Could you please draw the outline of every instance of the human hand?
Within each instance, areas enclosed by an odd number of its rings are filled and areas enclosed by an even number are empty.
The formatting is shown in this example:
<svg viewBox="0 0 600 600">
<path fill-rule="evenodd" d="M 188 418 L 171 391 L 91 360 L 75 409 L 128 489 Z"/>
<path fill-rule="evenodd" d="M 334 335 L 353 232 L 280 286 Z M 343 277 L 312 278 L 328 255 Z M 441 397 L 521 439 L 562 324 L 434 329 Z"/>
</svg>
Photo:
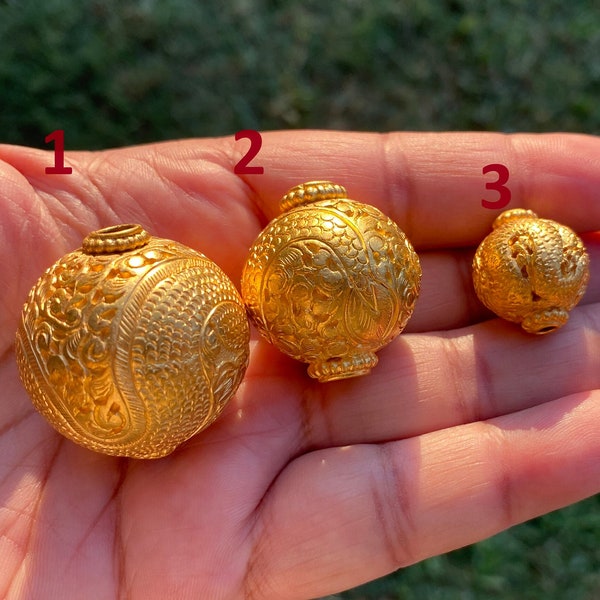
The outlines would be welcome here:
<svg viewBox="0 0 600 600">
<path fill-rule="evenodd" d="M 483 539 L 505 528 L 600 492 L 600 476 L 600 234 L 584 234 L 593 272 L 587 294 L 562 330 L 544 337 L 532 336 L 488 313 L 475 298 L 470 279 L 470 259 L 498 212 L 481 207 L 481 197 L 493 200 L 481 167 L 496 162 L 510 167 L 511 207 L 524 206 L 581 231 L 600 231 L 600 139 L 573 135 L 426 134 L 410 133 L 384 135 L 324 132 L 263 133 L 263 147 L 254 162 L 264 167 L 264 174 L 239 177 L 232 172 L 244 149 L 231 138 L 181 141 L 93 153 L 67 152 L 72 175 L 45 175 L 44 168 L 52 164 L 51 153 L 20 147 L 0 146 L 0 232 L 2 301 L 0 316 L 0 507 L 0 597 L 14 599 L 113 599 L 304 600 L 348 588 L 425 558 Z M 293 184 L 325 178 L 345 185 L 351 198 L 375 205 L 399 223 L 420 254 L 423 271 L 422 291 L 407 331 L 379 353 L 380 363 L 368 377 L 322 384 L 308 378 L 304 365 L 285 357 L 263 340 L 254 340 L 246 378 L 218 421 L 165 459 L 140 461 L 97 455 L 61 438 L 34 410 L 19 381 L 14 356 L 14 337 L 26 293 L 45 268 L 78 245 L 89 231 L 117 223 L 138 222 L 152 234 L 186 243 L 211 258 L 238 284 L 249 245 L 277 211 L 276 202 Z"/>
</svg>

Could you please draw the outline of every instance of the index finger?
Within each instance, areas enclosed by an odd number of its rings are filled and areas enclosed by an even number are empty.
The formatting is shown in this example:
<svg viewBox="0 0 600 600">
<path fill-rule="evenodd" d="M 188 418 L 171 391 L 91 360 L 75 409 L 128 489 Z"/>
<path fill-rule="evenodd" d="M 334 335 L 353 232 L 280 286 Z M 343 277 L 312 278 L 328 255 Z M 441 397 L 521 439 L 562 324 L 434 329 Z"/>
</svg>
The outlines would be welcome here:
<svg viewBox="0 0 600 600">
<path fill-rule="evenodd" d="M 256 160 L 264 167 L 264 176 L 248 175 L 245 179 L 256 193 L 262 210 L 269 219 L 278 214 L 277 201 L 289 188 L 301 182 L 316 179 L 328 179 L 345 186 L 351 198 L 375 205 L 399 224 L 417 248 L 476 245 L 490 230 L 491 222 L 504 208 L 529 207 L 541 216 L 554 219 L 579 231 L 600 230 L 600 203 L 597 196 L 600 183 L 600 138 L 573 134 L 428 133 L 404 132 L 382 134 L 343 132 L 301 131 L 264 133 L 262 148 Z M 497 164 L 506 167 L 508 177 L 505 186 L 510 192 L 510 203 L 502 209 L 485 208 L 481 201 L 497 202 L 500 192 L 486 188 L 486 183 L 493 183 L 499 178 L 494 169 L 484 175 L 484 167 Z"/>
<path fill-rule="evenodd" d="M 505 208 L 528 207 L 543 217 L 554 219 L 579 231 L 600 230 L 600 203 L 597 196 L 600 183 L 600 138 L 576 134 L 512 134 L 461 132 L 431 133 L 421 132 L 367 133 L 306 130 L 262 132 L 262 146 L 251 164 L 263 166 L 263 174 L 235 175 L 235 165 L 248 153 L 248 142 L 233 137 L 181 140 L 90 153 L 66 152 L 75 166 L 74 175 L 52 180 L 53 185 L 62 185 L 83 204 L 93 209 L 98 200 L 92 196 L 101 182 L 112 182 L 110 186 L 102 186 L 104 194 L 116 195 L 115 181 L 132 196 L 166 177 L 187 192 L 205 202 L 207 210 L 217 209 L 220 202 L 224 211 L 230 211 L 234 201 L 259 210 L 265 222 L 279 214 L 278 201 L 291 187 L 306 181 L 328 179 L 345 186 L 351 198 L 375 205 L 399 224 L 417 248 L 434 248 L 476 245 L 489 232 L 493 219 Z M 11 164 L 37 185 L 50 179 L 42 173 L 51 153 L 12 146 L 0 146 L 0 159 Z M 170 206 L 160 201 L 147 212 L 167 210 L 169 219 L 157 215 L 156 221 L 172 221 L 179 202 L 170 189 Z M 489 209 L 481 201 L 496 203 L 500 198 L 497 188 L 502 185 L 510 192 L 508 206 Z M 484 175 L 483 170 L 490 165 L 505 167 L 506 183 L 493 185 L 500 175 L 492 169 Z M 258 232 L 258 220 L 249 225 Z M 117 212 L 123 198 L 112 207 Z M 78 170 L 86 175 L 83 179 L 76 176 Z"/>
</svg>

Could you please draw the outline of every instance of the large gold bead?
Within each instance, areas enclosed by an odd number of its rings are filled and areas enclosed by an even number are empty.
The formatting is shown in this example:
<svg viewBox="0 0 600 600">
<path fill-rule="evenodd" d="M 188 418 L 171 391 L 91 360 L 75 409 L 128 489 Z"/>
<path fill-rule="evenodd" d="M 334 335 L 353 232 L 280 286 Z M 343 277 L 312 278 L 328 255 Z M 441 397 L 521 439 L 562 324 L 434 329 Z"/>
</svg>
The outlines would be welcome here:
<svg viewBox="0 0 600 600">
<path fill-rule="evenodd" d="M 217 417 L 240 383 L 247 364 L 249 349 L 249 326 L 243 303 L 233 284 L 217 266 L 201 254 L 179 243 L 149 236 L 139 225 L 120 225 L 93 232 L 84 239 L 82 248 L 66 255 L 47 270 L 32 289 L 25 304 L 16 342 L 17 360 L 21 378 L 37 410 L 64 436 L 90 449 L 106 454 L 143 458 L 161 458 L 208 425 Z"/>
<path fill-rule="evenodd" d="M 486 237 L 477 249 L 473 262 L 473 279 L 476 292 L 481 301 L 491 310 L 504 319 L 520 324 L 528 333 L 543 334 L 553 331 L 566 323 L 571 309 L 579 302 L 585 291 L 589 278 L 589 259 L 582 241 L 570 228 L 550 220 L 539 218 L 533 211 L 522 209 L 512 209 L 499 215 L 493 225 L 493 232 Z"/>
<path fill-rule="evenodd" d="M 375 207 L 348 199 L 344 187 L 325 181 L 316 181 L 296 186 L 285 195 L 280 204 L 284 213 L 273 220 L 260 235 L 252 247 L 242 275 L 242 295 L 252 318 L 261 333 L 283 352 L 296 359 L 309 363 L 308 374 L 322 382 L 365 374 L 377 364 L 376 352 L 400 333 L 411 315 L 420 289 L 421 267 L 413 247 L 398 226 Z"/>
</svg>

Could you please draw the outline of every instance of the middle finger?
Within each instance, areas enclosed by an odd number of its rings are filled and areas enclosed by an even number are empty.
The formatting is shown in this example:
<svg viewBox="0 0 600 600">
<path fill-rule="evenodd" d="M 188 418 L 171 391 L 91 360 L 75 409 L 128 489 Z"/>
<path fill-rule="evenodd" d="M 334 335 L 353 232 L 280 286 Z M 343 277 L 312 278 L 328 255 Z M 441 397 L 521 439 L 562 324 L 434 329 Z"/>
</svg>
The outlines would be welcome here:
<svg viewBox="0 0 600 600">
<path fill-rule="evenodd" d="M 295 439 L 295 449 L 302 452 L 313 449 L 362 443 L 373 443 L 400 439 L 514 412 L 571 394 L 600 387 L 598 360 L 600 353 L 600 311 L 596 304 L 580 306 L 572 311 L 570 321 L 560 332 L 541 337 L 524 333 L 518 327 L 499 319 L 448 332 L 403 335 L 379 352 L 380 362 L 371 375 L 323 384 L 310 379 L 304 374 L 305 366 L 282 355 L 263 340 L 255 346 L 247 377 L 248 382 L 259 376 L 271 391 L 256 398 L 244 395 L 244 408 L 258 411 L 276 423 L 272 431 L 287 430 L 286 438 Z"/>
<path fill-rule="evenodd" d="M 423 274 L 420 293 L 414 312 L 405 329 L 406 333 L 410 333 L 453 329 L 477 323 L 493 316 L 477 298 L 472 281 L 472 261 L 475 249 L 471 248 L 446 251 L 430 251 L 420 253 L 420 260 Z M 600 272 L 596 271 L 600 263 L 600 235 L 596 233 L 582 235 L 590 260 L 592 272 L 587 291 L 580 304 L 588 304 L 600 301 Z"/>
</svg>

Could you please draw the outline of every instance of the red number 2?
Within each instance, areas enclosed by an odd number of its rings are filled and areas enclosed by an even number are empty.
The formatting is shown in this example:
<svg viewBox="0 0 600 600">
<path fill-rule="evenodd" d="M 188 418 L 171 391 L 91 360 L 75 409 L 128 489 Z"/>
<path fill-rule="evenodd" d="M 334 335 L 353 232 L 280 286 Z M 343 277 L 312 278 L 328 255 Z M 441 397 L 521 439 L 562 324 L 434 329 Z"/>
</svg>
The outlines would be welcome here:
<svg viewBox="0 0 600 600">
<path fill-rule="evenodd" d="M 72 174 L 72 167 L 64 167 L 64 130 L 56 130 L 45 137 L 45 143 L 55 142 L 54 157 L 54 167 L 45 167 L 45 174 Z"/>
<path fill-rule="evenodd" d="M 509 178 L 509 170 L 505 165 L 493 163 L 483 167 L 482 172 L 484 175 L 492 171 L 496 172 L 498 175 L 498 180 L 491 182 L 487 182 L 485 185 L 486 189 L 496 191 L 500 194 L 498 200 L 494 201 L 489 201 L 482 198 L 482 206 L 491 209 L 501 209 L 507 206 L 511 199 L 511 192 L 509 188 L 505 186 Z"/>
<path fill-rule="evenodd" d="M 262 139 L 260 133 L 254 130 L 240 130 L 235 135 L 235 140 L 246 138 L 250 140 L 251 144 L 249 149 L 239 162 L 234 166 L 234 174 L 263 174 L 265 169 L 261 166 L 249 166 L 249 162 L 254 159 L 260 150 L 262 143 Z"/>
</svg>

